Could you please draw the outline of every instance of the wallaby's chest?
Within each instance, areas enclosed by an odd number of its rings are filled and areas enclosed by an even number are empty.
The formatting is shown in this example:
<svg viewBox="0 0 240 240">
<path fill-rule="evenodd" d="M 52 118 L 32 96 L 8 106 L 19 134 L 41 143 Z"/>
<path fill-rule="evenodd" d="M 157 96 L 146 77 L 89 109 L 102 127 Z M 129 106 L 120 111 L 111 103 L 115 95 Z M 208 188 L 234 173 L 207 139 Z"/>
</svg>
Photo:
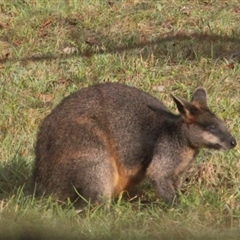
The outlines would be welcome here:
<svg viewBox="0 0 240 240">
<path fill-rule="evenodd" d="M 183 149 L 183 150 L 179 155 L 179 162 L 175 168 L 174 175 L 177 176 L 181 175 L 182 174 L 187 170 L 189 166 L 192 162 L 193 161 L 196 154 L 196 151 L 192 149 L 188 148 L 187 149 Z"/>
</svg>

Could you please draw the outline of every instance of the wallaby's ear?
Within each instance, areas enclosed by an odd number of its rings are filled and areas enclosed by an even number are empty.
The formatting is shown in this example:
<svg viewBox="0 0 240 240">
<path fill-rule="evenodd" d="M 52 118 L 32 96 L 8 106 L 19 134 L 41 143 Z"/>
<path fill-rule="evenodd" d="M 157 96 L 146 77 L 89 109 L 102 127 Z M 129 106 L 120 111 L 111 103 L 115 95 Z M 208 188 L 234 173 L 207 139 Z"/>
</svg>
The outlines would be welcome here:
<svg viewBox="0 0 240 240">
<path fill-rule="evenodd" d="M 205 89 L 202 87 L 198 87 L 194 92 L 192 97 L 191 102 L 193 102 L 200 105 L 201 107 L 205 107 L 206 109 L 207 105 L 207 95 Z"/>
<path fill-rule="evenodd" d="M 181 98 L 178 98 L 171 94 L 172 97 L 174 101 L 177 106 L 178 110 L 182 116 L 185 122 L 189 124 L 193 122 L 197 113 L 200 110 L 195 105 Z"/>
</svg>

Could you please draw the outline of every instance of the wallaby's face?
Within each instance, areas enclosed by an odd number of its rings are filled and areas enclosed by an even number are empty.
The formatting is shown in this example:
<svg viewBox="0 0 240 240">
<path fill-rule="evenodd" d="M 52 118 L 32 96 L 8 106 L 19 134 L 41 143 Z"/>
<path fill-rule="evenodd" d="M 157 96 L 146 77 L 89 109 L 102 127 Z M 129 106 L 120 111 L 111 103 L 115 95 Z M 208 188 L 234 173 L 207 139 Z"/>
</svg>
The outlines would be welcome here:
<svg viewBox="0 0 240 240">
<path fill-rule="evenodd" d="M 183 119 L 185 128 L 185 133 L 190 145 L 195 148 L 201 148 L 226 149 L 230 149 L 236 146 L 236 141 L 233 137 L 228 131 L 223 121 L 210 111 L 207 105 L 206 94 L 205 89 L 201 87 L 196 89 L 193 95 L 191 102 L 188 102 L 182 99 L 177 98 L 173 96 L 173 98 Z"/>
<path fill-rule="evenodd" d="M 194 123 L 188 125 L 190 136 L 189 134 L 189 139 L 192 145 L 196 147 L 204 147 L 218 149 L 230 149 L 236 146 L 236 142 L 234 138 L 230 134 L 225 126 L 224 122 L 211 113 L 206 110 L 202 110 L 202 113 L 195 119 Z"/>
</svg>

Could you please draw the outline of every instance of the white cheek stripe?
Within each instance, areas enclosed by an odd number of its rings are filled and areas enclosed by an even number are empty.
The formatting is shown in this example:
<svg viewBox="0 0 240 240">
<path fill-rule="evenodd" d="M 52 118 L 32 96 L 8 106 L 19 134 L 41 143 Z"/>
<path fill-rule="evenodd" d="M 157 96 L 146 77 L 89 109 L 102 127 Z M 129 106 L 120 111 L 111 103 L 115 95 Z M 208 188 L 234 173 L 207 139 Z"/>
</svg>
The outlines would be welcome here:
<svg viewBox="0 0 240 240">
<path fill-rule="evenodd" d="M 214 135 L 209 132 L 204 132 L 202 135 L 202 136 L 204 140 L 205 141 L 212 144 L 220 144 L 221 142 L 221 141 L 218 137 Z"/>
</svg>

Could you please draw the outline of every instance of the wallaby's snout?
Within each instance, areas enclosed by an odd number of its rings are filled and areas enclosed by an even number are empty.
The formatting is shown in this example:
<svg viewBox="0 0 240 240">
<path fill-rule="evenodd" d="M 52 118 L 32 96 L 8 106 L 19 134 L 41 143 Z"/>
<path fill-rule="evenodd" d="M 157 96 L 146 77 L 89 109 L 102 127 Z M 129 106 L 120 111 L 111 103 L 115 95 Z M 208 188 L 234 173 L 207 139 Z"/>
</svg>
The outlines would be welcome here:
<svg viewBox="0 0 240 240">
<path fill-rule="evenodd" d="M 221 139 L 216 142 L 215 145 L 211 146 L 210 147 L 210 148 L 214 148 L 218 150 L 229 150 L 234 148 L 237 144 L 237 143 L 234 137 L 230 135 L 231 136 L 229 136 L 223 140 L 221 140 Z"/>
<path fill-rule="evenodd" d="M 230 133 L 222 120 L 213 115 L 212 118 L 212 123 L 211 123 L 208 125 L 206 127 L 202 132 L 203 138 L 206 143 L 206 147 L 215 149 L 220 150 L 229 150 L 233 148 L 237 145 L 237 143 L 235 139 Z"/>
<path fill-rule="evenodd" d="M 236 140 L 234 140 L 236 139 L 232 137 L 231 139 L 231 143 L 229 144 L 231 144 L 231 148 L 234 148 L 237 144 Z"/>
<path fill-rule="evenodd" d="M 235 138 L 233 137 L 232 136 L 231 143 L 232 148 L 236 147 L 237 146 L 237 142 Z"/>
<path fill-rule="evenodd" d="M 230 149 L 234 148 L 237 144 L 236 140 L 232 135 L 229 140 L 228 146 L 227 146 L 226 150 L 229 149 Z"/>
</svg>

